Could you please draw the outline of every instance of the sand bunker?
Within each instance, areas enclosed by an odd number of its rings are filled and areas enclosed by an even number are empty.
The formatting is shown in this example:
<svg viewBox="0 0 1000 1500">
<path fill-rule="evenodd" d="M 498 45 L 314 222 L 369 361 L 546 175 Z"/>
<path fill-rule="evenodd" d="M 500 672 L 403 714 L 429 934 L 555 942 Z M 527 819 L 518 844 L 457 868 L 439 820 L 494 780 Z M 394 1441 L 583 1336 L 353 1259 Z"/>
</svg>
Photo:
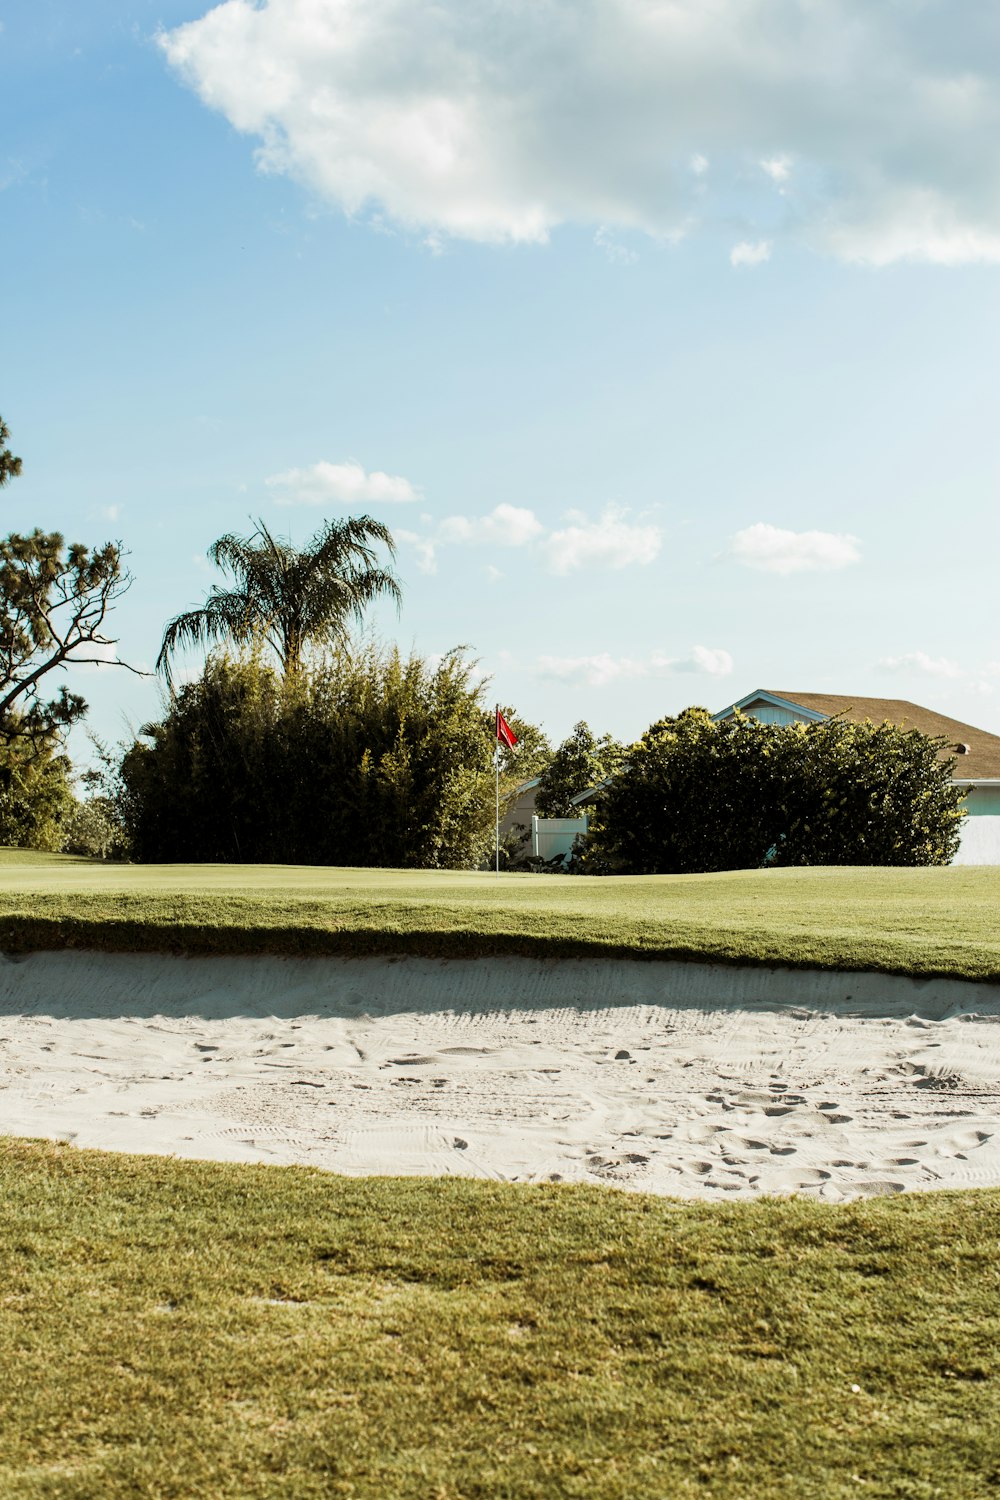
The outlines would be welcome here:
<svg viewBox="0 0 1000 1500">
<path fill-rule="evenodd" d="M 517 1181 L 588 1181 L 687 1197 L 800 1192 L 834 1200 L 913 1189 L 1000 1184 L 1000 988 L 966 983 L 671 963 L 502 961 L 206 959 L 59 953 L 0 960 L 0 1133 L 66 1138 L 81 1146 L 237 1161 L 303 1163 L 344 1173 L 457 1174 Z"/>
</svg>

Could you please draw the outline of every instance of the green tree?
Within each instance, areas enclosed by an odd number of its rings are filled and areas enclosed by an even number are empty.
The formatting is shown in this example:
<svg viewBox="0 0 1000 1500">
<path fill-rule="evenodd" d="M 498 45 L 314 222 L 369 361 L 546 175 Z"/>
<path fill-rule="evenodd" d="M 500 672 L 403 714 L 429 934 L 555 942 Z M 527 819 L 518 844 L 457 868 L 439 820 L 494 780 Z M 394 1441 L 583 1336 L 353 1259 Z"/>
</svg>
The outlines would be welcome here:
<svg viewBox="0 0 1000 1500">
<path fill-rule="evenodd" d="M 167 704 L 162 720 L 147 727 L 122 761 L 119 806 L 135 858 L 142 860 L 254 861 L 391 867 L 472 868 L 484 863 L 492 846 L 495 792 L 492 723 L 473 664 L 459 649 L 434 662 L 370 644 L 356 650 L 335 650 L 309 669 L 284 675 L 260 656 L 238 659 L 220 652 L 210 656 L 199 680 L 181 687 Z"/>
<path fill-rule="evenodd" d="M 9 431 L 1 416 L 0 419 L 0 489 L 10 481 L 21 473 L 22 461 L 6 446 L 10 437 Z"/>
<path fill-rule="evenodd" d="M 72 768 L 63 748 L 68 730 L 86 714 L 85 700 L 62 684 L 52 693 L 53 676 L 78 663 L 97 662 L 128 666 L 114 655 L 115 639 L 106 632 L 109 610 L 131 584 L 117 543 L 89 549 L 81 544 L 66 544 L 62 535 L 37 529 L 29 534 L 13 533 L 0 540 L 0 843 L 51 849 L 62 848 L 60 829 L 75 805 L 71 782 Z M 0 486 L 21 473 L 21 462 L 6 446 L 10 433 L 0 420 Z"/>
<path fill-rule="evenodd" d="M 300 670 L 308 645 L 345 645 L 351 623 L 360 623 L 368 606 L 383 595 L 399 601 L 401 590 L 394 573 L 378 564 L 374 543 L 383 545 L 395 556 L 393 537 L 385 525 L 365 515 L 326 522 L 302 550 L 272 535 L 262 520 L 248 539 L 227 533 L 207 550 L 210 560 L 233 578 L 233 587 L 223 589 L 214 584 L 203 607 L 179 615 L 166 626 L 157 665 L 169 682 L 172 657 L 181 646 L 226 643 L 256 651 L 267 646 L 274 652 L 285 676 Z"/>
<path fill-rule="evenodd" d="M 109 543 L 91 550 L 80 544 L 66 545 L 62 534 L 36 530 L 26 535 L 12 534 L 0 540 L 0 738 L 31 742 L 40 752 L 63 735 L 87 711 L 84 699 L 61 685 L 53 697 L 45 697 L 52 674 L 78 663 L 114 664 L 135 671 L 112 653 L 117 641 L 105 631 L 108 614 L 114 602 L 129 588 L 132 579 L 123 566 L 119 544 Z"/>
<path fill-rule="evenodd" d="M 651 725 L 603 796 L 583 860 L 584 869 L 636 873 L 682 873 L 781 865 L 924 865 L 948 863 L 959 843 L 963 793 L 951 784 L 952 763 L 942 756 L 945 742 L 890 724 L 854 724 L 836 720 L 807 725 L 769 725 L 738 714 L 717 724 L 704 709 L 693 708 Z"/>
<path fill-rule="evenodd" d="M 0 845 L 58 852 L 64 847 L 64 828 L 76 805 L 72 789 L 70 761 L 54 741 L 44 745 L 8 735 L 0 744 Z"/>
<path fill-rule="evenodd" d="M 617 772 L 622 762 L 623 747 L 606 734 L 597 739 L 585 721 L 581 721 L 558 747 L 543 770 L 535 801 L 536 810 L 541 817 L 562 818 L 575 816 L 577 809 L 573 808 L 572 797 L 600 784 Z"/>
</svg>

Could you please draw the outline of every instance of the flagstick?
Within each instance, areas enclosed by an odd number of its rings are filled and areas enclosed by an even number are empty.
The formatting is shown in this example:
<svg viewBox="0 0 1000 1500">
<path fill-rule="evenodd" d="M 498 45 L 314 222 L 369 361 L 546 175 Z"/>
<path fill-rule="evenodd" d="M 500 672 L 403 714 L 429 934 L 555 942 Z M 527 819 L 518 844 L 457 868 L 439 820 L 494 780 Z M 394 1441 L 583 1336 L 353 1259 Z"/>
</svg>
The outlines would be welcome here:
<svg viewBox="0 0 1000 1500">
<path fill-rule="evenodd" d="M 500 747 L 498 739 L 496 740 L 494 754 L 496 778 L 496 813 L 495 836 L 495 855 L 496 879 L 499 880 L 499 832 L 500 814 L 499 781 Z M 499 723 L 499 704 L 496 709 L 497 717 L 497 723 Z"/>
</svg>

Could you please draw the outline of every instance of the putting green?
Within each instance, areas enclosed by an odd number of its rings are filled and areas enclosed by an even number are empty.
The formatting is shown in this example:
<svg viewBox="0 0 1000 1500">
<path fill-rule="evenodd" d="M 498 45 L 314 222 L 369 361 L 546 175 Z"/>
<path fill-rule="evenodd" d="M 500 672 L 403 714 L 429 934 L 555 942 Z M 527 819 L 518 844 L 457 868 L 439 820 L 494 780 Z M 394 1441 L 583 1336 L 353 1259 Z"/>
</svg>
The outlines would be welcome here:
<svg viewBox="0 0 1000 1500">
<path fill-rule="evenodd" d="M 968 867 L 935 869 L 821 868 L 682 876 L 586 878 L 457 872 L 223 865 L 129 866 L 5 850 L 0 855 L 0 948 L 12 952 L 75 946 L 114 951 L 313 954 L 414 953 L 440 957 L 521 954 L 537 957 L 600 956 L 661 957 L 942 975 L 1000 982 L 1000 867 Z"/>
</svg>

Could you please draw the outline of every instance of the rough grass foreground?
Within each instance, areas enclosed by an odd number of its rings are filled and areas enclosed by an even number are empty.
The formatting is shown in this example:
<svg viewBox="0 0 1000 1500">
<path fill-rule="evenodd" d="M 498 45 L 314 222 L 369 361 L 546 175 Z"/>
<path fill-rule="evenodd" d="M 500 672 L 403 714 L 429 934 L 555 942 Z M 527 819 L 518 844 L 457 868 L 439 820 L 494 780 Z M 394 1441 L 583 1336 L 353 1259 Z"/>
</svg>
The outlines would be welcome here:
<svg viewBox="0 0 1000 1500">
<path fill-rule="evenodd" d="M 0 951 L 82 947 L 111 951 L 181 951 L 195 953 L 347 954 L 408 953 L 436 957 L 473 957 L 514 954 L 543 958 L 581 956 L 667 957 L 940 975 L 1000 981 L 1000 867 L 910 869 L 838 868 L 735 872 L 714 875 L 598 878 L 483 874 L 269 866 L 114 866 L 65 857 L 0 851 Z"/>
<path fill-rule="evenodd" d="M 4 1231 L 0 1248 L 0 1494 L 21 1497 L 354 1497 L 453 1500 L 636 1500 L 712 1496 L 719 1500 L 833 1500 L 845 1496 L 986 1500 L 1000 1488 L 1000 1299 L 1000 1193 L 930 1194 L 832 1207 L 801 1199 L 695 1206 L 583 1187 L 494 1185 L 460 1180 L 340 1179 L 303 1169 L 226 1165 L 104 1155 L 44 1144 L 4 1142 L 0 1154 Z"/>
</svg>

